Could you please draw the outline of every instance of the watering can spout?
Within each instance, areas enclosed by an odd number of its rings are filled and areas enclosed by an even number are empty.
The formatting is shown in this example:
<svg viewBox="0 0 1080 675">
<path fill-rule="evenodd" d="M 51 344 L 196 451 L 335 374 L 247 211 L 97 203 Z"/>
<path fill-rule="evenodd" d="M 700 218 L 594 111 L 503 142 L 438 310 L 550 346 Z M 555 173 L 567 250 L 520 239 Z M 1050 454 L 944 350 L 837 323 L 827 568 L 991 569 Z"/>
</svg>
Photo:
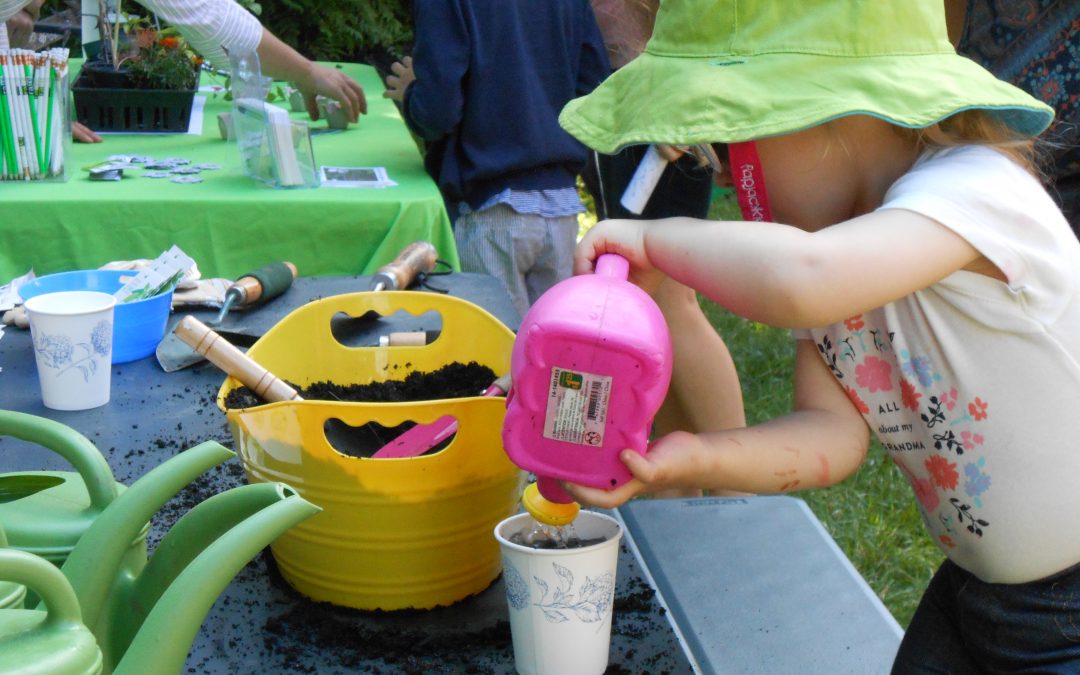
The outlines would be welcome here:
<svg viewBox="0 0 1080 675">
<path fill-rule="evenodd" d="M 85 624 L 93 629 L 101 618 L 125 554 L 130 544 L 162 506 L 198 476 L 210 468 L 234 456 L 233 452 L 213 441 L 208 441 L 172 457 L 140 478 L 114 500 L 85 533 L 61 568 L 79 597 Z"/>
<path fill-rule="evenodd" d="M 176 536 L 198 532 L 204 525 L 212 532 L 202 538 L 214 538 L 205 550 L 188 563 L 156 600 L 114 671 L 115 675 L 133 675 L 151 672 L 182 672 L 188 653 L 205 617 L 219 596 L 237 573 L 264 548 L 293 526 L 321 511 L 319 507 L 305 500 L 286 484 L 266 483 L 238 487 L 211 498 L 201 505 L 218 498 L 216 508 L 210 506 L 198 514 L 194 509 L 184 518 L 192 517 Z M 240 521 L 229 528 L 237 513 L 242 515 Z M 153 559 L 146 571 L 153 572 Z M 220 508 L 226 502 L 234 509 Z M 226 512 L 224 519 L 216 514 Z M 169 535 L 180 526 L 179 521 Z"/>
</svg>

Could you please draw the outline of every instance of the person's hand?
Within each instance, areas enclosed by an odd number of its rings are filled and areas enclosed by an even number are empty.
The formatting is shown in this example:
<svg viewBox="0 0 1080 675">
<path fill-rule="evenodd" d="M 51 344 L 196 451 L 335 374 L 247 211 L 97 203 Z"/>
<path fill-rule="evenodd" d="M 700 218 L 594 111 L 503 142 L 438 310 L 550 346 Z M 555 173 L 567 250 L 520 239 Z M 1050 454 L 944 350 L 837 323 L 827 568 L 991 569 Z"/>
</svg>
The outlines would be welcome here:
<svg viewBox="0 0 1080 675">
<path fill-rule="evenodd" d="M 11 47 L 19 48 L 24 47 L 28 44 L 30 37 L 34 30 L 34 25 L 38 18 L 44 0 L 33 0 L 21 10 L 9 18 L 6 24 L 9 43 Z"/>
<path fill-rule="evenodd" d="M 366 98 L 362 87 L 353 79 L 339 70 L 312 63 L 307 78 L 303 81 L 295 84 L 303 95 L 307 112 L 312 120 L 319 120 L 319 111 L 316 97 L 320 95 L 337 101 L 345 112 L 349 121 L 355 123 L 360 114 L 366 114 L 367 110 Z"/>
<path fill-rule="evenodd" d="M 673 432 L 662 437 L 653 444 L 644 456 L 628 448 L 620 452 L 619 458 L 630 471 L 633 477 L 630 481 L 614 489 L 595 488 L 567 482 L 562 483 L 562 487 L 580 504 L 602 508 L 614 508 L 640 494 L 649 494 L 679 488 L 695 488 L 701 486 L 691 484 L 695 477 L 700 478 L 700 452 L 704 445 L 696 435 L 685 432 Z"/>
<path fill-rule="evenodd" d="M 407 87 L 416 79 L 413 67 L 412 56 L 406 56 L 400 62 L 396 62 L 391 65 L 391 74 L 385 79 L 386 89 L 383 96 L 400 102 L 403 100 Z"/>
<path fill-rule="evenodd" d="M 98 143 L 103 141 L 102 137 L 92 130 L 77 121 L 72 121 L 72 131 L 73 141 L 84 143 Z"/>
<path fill-rule="evenodd" d="M 651 222 L 642 220 L 606 220 L 598 223 L 589 230 L 578 244 L 574 253 L 574 274 L 584 274 L 592 272 L 595 268 L 595 261 L 603 253 L 616 253 L 626 258 L 630 264 L 629 280 L 651 295 L 665 278 L 664 273 L 654 267 L 647 255 L 645 247 L 645 234 Z"/>
</svg>

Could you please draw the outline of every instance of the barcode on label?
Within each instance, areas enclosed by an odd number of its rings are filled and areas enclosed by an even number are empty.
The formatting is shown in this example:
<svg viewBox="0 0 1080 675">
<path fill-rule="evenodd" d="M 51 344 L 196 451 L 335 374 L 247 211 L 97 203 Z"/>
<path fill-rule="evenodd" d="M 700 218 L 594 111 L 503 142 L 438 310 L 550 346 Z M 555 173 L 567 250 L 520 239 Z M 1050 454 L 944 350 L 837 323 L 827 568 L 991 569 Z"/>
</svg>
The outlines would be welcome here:
<svg viewBox="0 0 1080 675">
<path fill-rule="evenodd" d="M 590 382 L 586 418 L 591 421 L 597 420 L 597 411 L 600 401 L 603 383 L 599 381 Z"/>
</svg>

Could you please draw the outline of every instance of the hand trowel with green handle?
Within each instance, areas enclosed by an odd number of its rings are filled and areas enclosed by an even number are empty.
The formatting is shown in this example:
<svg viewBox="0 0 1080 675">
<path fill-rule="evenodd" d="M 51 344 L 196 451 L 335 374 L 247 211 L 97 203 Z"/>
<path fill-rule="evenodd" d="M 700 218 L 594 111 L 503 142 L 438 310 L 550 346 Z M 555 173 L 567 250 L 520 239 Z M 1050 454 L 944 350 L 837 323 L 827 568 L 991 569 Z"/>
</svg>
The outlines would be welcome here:
<svg viewBox="0 0 1080 675">
<path fill-rule="evenodd" d="M 274 262 L 241 276 L 226 292 L 223 306 L 215 319 L 206 323 L 211 326 L 219 326 L 232 308 L 252 307 L 260 305 L 281 295 L 289 289 L 297 275 L 296 266 L 289 262 Z M 157 360 L 165 372 L 173 372 L 203 361 L 206 357 L 184 343 L 174 332 L 168 332 L 155 350 Z M 252 336 L 234 334 L 227 331 L 218 331 L 235 342 L 242 342 L 246 337 L 250 346 Z"/>
</svg>

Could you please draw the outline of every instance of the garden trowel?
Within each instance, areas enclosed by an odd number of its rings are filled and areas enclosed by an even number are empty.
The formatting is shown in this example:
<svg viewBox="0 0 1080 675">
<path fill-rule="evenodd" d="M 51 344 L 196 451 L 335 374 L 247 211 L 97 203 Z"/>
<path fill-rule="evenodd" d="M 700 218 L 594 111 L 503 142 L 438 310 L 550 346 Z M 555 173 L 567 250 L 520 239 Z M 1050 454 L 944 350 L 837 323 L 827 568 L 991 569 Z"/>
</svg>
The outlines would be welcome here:
<svg viewBox="0 0 1080 675">
<path fill-rule="evenodd" d="M 242 276 L 226 291 L 224 303 L 217 317 L 207 324 L 215 327 L 222 323 L 231 309 L 243 307 L 252 307 L 266 302 L 281 295 L 290 288 L 297 274 L 296 266 L 288 262 L 274 262 Z M 206 357 L 186 344 L 173 332 L 168 332 L 158 345 L 155 353 L 159 363 L 165 372 L 173 372 L 203 361 Z M 243 346 L 250 346 L 257 337 L 220 329 L 218 332 L 234 343 Z"/>
</svg>

